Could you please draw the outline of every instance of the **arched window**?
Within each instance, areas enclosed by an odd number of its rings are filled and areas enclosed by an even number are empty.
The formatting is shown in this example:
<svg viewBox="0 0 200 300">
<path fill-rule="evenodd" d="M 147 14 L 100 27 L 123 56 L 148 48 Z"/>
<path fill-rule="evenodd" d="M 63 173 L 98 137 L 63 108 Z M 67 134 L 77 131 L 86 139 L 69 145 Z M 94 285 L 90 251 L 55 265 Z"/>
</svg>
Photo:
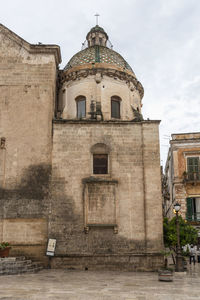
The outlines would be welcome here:
<svg viewBox="0 0 200 300">
<path fill-rule="evenodd" d="M 117 96 L 112 96 L 111 99 L 111 118 L 115 118 L 120 119 L 120 106 L 121 98 Z"/>
<path fill-rule="evenodd" d="M 109 149 L 105 144 L 101 143 L 97 143 L 91 148 L 91 152 L 93 155 L 93 174 L 108 174 L 108 159 Z"/>
<path fill-rule="evenodd" d="M 79 96 L 74 100 L 76 100 L 77 108 L 77 118 L 85 118 L 86 116 L 86 98 L 83 96 Z"/>
</svg>

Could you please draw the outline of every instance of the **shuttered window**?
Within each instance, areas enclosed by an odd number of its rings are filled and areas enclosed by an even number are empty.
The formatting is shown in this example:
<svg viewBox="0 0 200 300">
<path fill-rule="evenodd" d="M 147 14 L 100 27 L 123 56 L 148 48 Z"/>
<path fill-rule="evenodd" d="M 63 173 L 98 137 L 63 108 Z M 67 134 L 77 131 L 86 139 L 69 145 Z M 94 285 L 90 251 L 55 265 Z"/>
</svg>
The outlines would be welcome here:
<svg viewBox="0 0 200 300">
<path fill-rule="evenodd" d="M 187 220 L 191 220 L 190 221 L 192 220 L 193 212 L 194 212 L 193 205 L 193 198 L 187 198 Z"/>
<path fill-rule="evenodd" d="M 200 172 L 199 171 L 199 157 L 188 157 L 187 160 L 188 173 Z"/>
<path fill-rule="evenodd" d="M 194 179 L 194 175 L 195 173 L 198 178 L 199 173 L 199 157 L 188 157 L 187 160 L 187 165 L 188 179 Z"/>
<path fill-rule="evenodd" d="M 187 215 L 187 220 L 192 221 L 200 221 L 200 197 L 195 197 L 193 198 L 187 198 L 187 212 L 186 217 Z"/>
</svg>

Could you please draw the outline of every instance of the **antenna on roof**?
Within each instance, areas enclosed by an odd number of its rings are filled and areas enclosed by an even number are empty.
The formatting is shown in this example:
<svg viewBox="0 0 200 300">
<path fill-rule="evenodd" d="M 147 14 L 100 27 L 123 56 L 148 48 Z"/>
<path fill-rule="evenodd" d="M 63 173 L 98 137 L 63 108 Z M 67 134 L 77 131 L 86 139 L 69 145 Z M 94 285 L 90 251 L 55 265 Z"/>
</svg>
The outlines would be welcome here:
<svg viewBox="0 0 200 300">
<path fill-rule="evenodd" d="M 94 16 L 96 17 L 96 24 L 98 27 L 98 17 L 100 16 L 97 12 Z"/>
</svg>

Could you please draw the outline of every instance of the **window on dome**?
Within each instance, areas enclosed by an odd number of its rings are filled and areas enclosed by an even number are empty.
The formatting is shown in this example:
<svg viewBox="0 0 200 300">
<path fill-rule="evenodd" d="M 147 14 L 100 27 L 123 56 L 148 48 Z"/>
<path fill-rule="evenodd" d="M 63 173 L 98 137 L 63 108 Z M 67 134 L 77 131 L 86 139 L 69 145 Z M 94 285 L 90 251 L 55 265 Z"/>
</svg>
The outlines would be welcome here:
<svg viewBox="0 0 200 300">
<path fill-rule="evenodd" d="M 120 104 L 121 98 L 117 96 L 113 96 L 112 98 L 111 96 L 111 118 L 115 118 L 119 119 L 120 117 Z"/>
<path fill-rule="evenodd" d="M 77 108 L 77 118 L 85 118 L 86 116 L 86 98 L 83 96 L 79 96 L 76 98 Z"/>
</svg>

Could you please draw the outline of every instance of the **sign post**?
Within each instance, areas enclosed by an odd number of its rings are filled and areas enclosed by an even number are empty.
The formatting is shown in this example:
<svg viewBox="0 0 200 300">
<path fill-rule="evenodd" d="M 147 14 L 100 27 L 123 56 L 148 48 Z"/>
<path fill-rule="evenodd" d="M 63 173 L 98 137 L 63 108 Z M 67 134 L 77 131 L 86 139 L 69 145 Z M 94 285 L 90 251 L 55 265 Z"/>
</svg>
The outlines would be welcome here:
<svg viewBox="0 0 200 300">
<path fill-rule="evenodd" d="M 51 259 L 55 254 L 56 243 L 56 239 L 49 239 L 48 242 L 47 246 L 46 255 L 48 256 L 49 260 L 48 264 L 48 268 L 51 269 Z"/>
</svg>

